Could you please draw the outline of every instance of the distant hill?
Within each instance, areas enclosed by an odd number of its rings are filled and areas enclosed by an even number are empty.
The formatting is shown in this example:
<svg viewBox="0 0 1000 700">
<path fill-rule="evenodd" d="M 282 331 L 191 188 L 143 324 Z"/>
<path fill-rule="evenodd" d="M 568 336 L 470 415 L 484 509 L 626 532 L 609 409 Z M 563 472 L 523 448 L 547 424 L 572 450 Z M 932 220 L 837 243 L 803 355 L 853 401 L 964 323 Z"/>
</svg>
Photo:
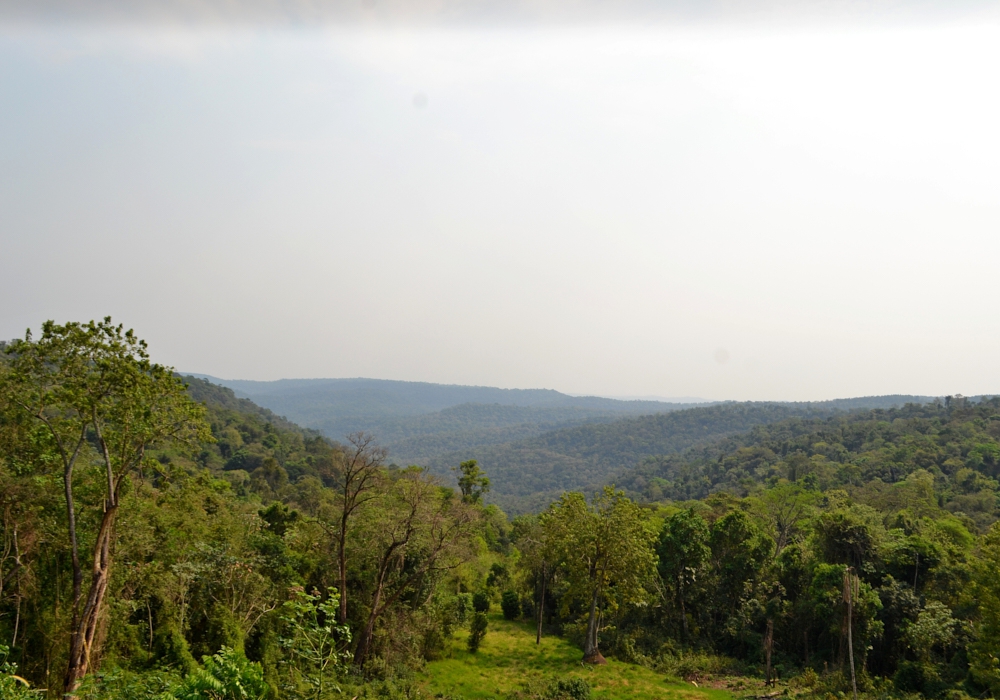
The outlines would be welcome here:
<svg viewBox="0 0 1000 700">
<path fill-rule="evenodd" d="M 1000 398 L 982 396 L 888 409 L 863 410 L 820 417 L 797 416 L 695 446 L 678 453 L 650 457 L 611 478 L 634 497 L 650 501 L 700 499 L 719 490 L 742 496 L 759 486 L 780 479 L 799 481 L 811 489 L 844 489 L 860 502 L 882 508 L 903 496 L 890 485 L 910 483 L 915 493 L 930 494 L 933 501 L 924 508 L 941 507 L 961 515 L 970 529 L 983 531 L 1000 517 Z M 922 493 L 917 483 L 931 484 Z"/>
<path fill-rule="evenodd" d="M 572 396 L 550 389 L 505 389 L 493 387 L 454 385 L 359 378 L 341 379 L 286 379 L 268 382 L 247 380 L 227 380 L 198 374 L 194 375 L 232 389 L 237 395 L 250 399 L 305 426 L 316 427 L 322 422 L 332 429 L 346 427 L 349 431 L 363 428 L 362 421 L 379 418 L 409 416 L 431 413 L 462 404 L 496 404 L 504 406 L 539 407 L 572 407 L 601 412 L 643 414 L 688 407 L 694 404 L 644 400 L 621 400 L 590 396 Z"/>
<path fill-rule="evenodd" d="M 520 512 L 540 508 L 566 490 L 595 490 L 616 474 L 653 456 L 675 454 L 697 444 L 745 432 L 756 426 L 783 421 L 793 417 L 816 417 L 833 415 L 835 409 L 814 407 L 809 404 L 795 405 L 752 403 L 729 403 L 644 416 L 624 418 L 609 423 L 584 425 L 556 430 L 528 439 L 495 445 L 487 445 L 440 456 L 429 461 L 430 469 L 443 474 L 463 459 L 476 458 L 491 477 L 493 488 L 489 498 L 511 512 Z"/>
<path fill-rule="evenodd" d="M 650 414 L 679 410 L 696 405 L 645 400 L 621 400 L 588 396 L 572 396 L 548 389 L 512 389 L 367 379 L 297 379 L 266 382 L 243 380 L 225 380 L 205 375 L 194 375 L 233 390 L 237 396 L 246 398 L 305 427 L 318 430 L 331 439 L 341 440 L 349 433 L 360 430 L 371 432 L 390 450 L 391 458 L 399 464 L 423 464 L 446 453 L 531 438 L 552 430 L 591 423 L 610 422 L 624 416 Z"/>
<path fill-rule="evenodd" d="M 753 428 L 795 418 L 823 419 L 839 413 L 899 407 L 933 401 L 934 397 L 910 395 L 873 396 L 816 402 L 733 402 L 696 405 L 647 400 L 622 400 L 598 397 L 577 397 L 546 389 L 508 389 L 367 379 L 306 379 L 265 382 L 208 378 L 272 412 L 337 441 L 356 429 L 371 432 L 389 449 L 390 459 L 400 465 L 421 464 L 450 479 L 452 467 L 469 458 L 478 459 L 493 481 L 490 499 L 513 513 L 539 508 L 565 490 L 593 489 L 651 458 L 678 454 L 692 447 L 746 432 Z"/>
</svg>

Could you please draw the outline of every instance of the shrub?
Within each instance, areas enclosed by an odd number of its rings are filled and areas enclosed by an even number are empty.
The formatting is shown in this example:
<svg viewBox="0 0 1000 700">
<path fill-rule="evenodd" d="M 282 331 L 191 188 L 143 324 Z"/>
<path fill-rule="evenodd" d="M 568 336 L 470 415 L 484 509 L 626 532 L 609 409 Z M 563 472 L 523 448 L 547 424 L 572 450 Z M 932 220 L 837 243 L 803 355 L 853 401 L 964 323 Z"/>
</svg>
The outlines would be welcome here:
<svg viewBox="0 0 1000 700">
<path fill-rule="evenodd" d="M 491 603 L 489 595 L 485 592 L 477 592 L 473 597 L 472 603 L 474 611 L 478 613 L 488 613 L 490 609 Z"/>
<path fill-rule="evenodd" d="M 473 616 L 470 625 L 470 632 L 468 640 L 468 648 L 470 652 L 476 653 L 478 650 L 486 634 L 488 625 L 488 620 L 485 612 L 476 612 Z"/>
<path fill-rule="evenodd" d="M 204 657 L 204 668 L 195 669 L 173 693 L 178 700 L 263 700 L 268 694 L 268 687 L 264 680 L 263 670 L 260 664 L 248 661 L 242 653 L 223 646 L 220 652 L 210 657 Z"/>
<path fill-rule="evenodd" d="M 521 613 L 524 618 L 534 620 L 536 615 L 535 602 L 531 596 L 523 596 L 521 600 Z"/>
<path fill-rule="evenodd" d="M 29 690 L 27 681 L 16 675 L 17 669 L 17 665 L 7 661 L 9 651 L 9 647 L 0 644 L 0 698 L 15 700 L 14 699 L 35 697 L 35 693 Z"/>
<path fill-rule="evenodd" d="M 501 605 L 503 615 L 506 620 L 515 620 L 520 616 L 521 610 L 521 606 L 519 597 L 517 593 L 508 589 L 502 594 Z"/>
<path fill-rule="evenodd" d="M 135 672 L 119 668 L 111 668 L 90 675 L 84 679 L 77 691 L 77 697 L 81 700 L 173 700 L 174 696 L 172 690 L 180 680 L 175 673 L 157 671 Z M 0 685 L 0 698 L 8 698 L 3 692 Z M 42 695 L 31 694 L 30 697 L 41 699 Z M 21 697 L 14 694 L 13 698 Z"/>
<path fill-rule="evenodd" d="M 815 688 L 819 681 L 819 677 L 815 670 L 811 668 L 806 668 L 800 675 L 796 676 L 789 680 L 789 685 L 796 687 L 807 689 Z"/>
<path fill-rule="evenodd" d="M 466 621 L 467 615 L 473 608 L 473 596 L 468 593 L 460 593 L 456 595 L 455 607 L 458 622 L 463 623 Z"/>
<path fill-rule="evenodd" d="M 546 695 L 553 700 L 590 700 L 591 694 L 591 689 L 589 683 L 584 679 L 580 678 L 556 679 L 550 685 Z"/>
<path fill-rule="evenodd" d="M 681 655 L 675 658 L 665 657 L 661 667 L 670 676 L 689 680 L 720 675 L 736 675 L 742 671 L 737 661 L 728 657 L 696 652 Z"/>
</svg>

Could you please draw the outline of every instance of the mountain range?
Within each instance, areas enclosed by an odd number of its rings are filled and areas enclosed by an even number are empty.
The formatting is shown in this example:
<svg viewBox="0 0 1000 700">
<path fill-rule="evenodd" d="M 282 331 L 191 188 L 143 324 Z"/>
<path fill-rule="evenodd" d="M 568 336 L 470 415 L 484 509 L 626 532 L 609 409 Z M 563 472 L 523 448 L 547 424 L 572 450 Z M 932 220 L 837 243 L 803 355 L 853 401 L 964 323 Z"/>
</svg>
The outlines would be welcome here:
<svg viewBox="0 0 1000 700">
<path fill-rule="evenodd" d="M 933 401 L 935 397 L 906 395 L 864 397 L 815 402 L 721 402 L 696 404 L 569 395 L 549 389 L 511 389 L 370 379 L 290 379 L 274 381 L 226 380 L 204 375 L 192 375 L 231 389 L 237 397 L 249 400 L 301 426 L 319 431 L 330 439 L 342 441 L 347 434 L 361 430 L 372 433 L 389 451 L 391 461 L 401 465 L 418 464 L 451 479 L 451 470 L 462 461 L 476 458 L 492 479 L 490 499 L 513 513 L 531 510 L 551 500 L 564 490 L 591 490 L 647 458 L 675 454 L 699 444 L 792 418 L 817 418 L 851 411 L 890 408 Z"/>
</svg>

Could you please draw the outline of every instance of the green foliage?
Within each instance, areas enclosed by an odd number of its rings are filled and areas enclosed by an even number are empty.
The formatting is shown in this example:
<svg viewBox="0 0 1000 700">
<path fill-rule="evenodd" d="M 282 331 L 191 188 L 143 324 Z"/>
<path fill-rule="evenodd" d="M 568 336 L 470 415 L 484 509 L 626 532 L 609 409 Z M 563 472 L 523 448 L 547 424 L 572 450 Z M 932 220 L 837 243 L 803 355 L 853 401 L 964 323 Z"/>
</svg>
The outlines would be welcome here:
<svg viewBox="0 0 1000 700">
<path fill-rule="evenodd" d="M 177 700 L 264 700 L 269 692 L 260 664 L 248 661 L 243 654 L 224 646 L 217 654 L 205 657 L 203 661 L 204 667 L 195 669 L 173 692 L 173 697 Z"/>
<path fill-rule="evenodd" d="M 978 604 L 980 615 L 976 625 L 976 639 L 969 647 L 970 669 L 972 674 L 978 683 L 990 689 L 995 695 L 1000 693 L 1000 578 L 997 574 L 1000 569 L 1000 524 L 995 524 L 983 540 L 975 568 L 973 595 Z"/>
<path fill-rule="evenodd" d="M 136 672 L 118 668 L 114 668 L 102 673 L 89 676 L 78 690 L 78 696 L 83 700 L 174 700 L 174 692 L 181 680 L 174 674 L 155 671 Z"/>
<path fill-rule="evenodd" d="M 672 595 L 681 624 L 682 639 L 686 642 L 689 635 L 689 611 L 695 610 L 701 580 L 705 574 L 711 553 L 709 545 L 709 526 L 692 508 L 675 514 L 664 522 L 657 545 L 658 570 L 668 594 Z"/>
<path fill-rule="evenodd" d="M 467 593 L 458 593 L 455 598 L 455 606 L 456 620 L 460 623 L 465 623 L 468 614 L 474 610 L 474 595 Z M 487 599 L 487 610 L 488 608 L 488 597 Z"/>
<path fill-rule="evenodd" d="M 484 614 L 489 612 L 491 605 L 491 601 L 489 593 L 484 591 L 481 591 L 474 594 L 472 598 L 472 607 L 475 612 Z"/>
<path fill-rule="evenodd" d="M 515 590 L 507 590 L 502 594 L 501 601 L 501 608 L 503 613 L 504 619 L 511 620 L 517 619 L 521 613 L 521 602 L 520 597 Z"/>
<path fill-rule="evenodd" d="M 456 471 L 459 471 L 458 484 L 463 498 L 466 502 L 477 504 L 481 502 L 483 497 L 490 489 L 490 480 L 478 465 L 475 459 L 462 462 Z"/>
<path fill-rule="evenodd" d="M 8 660 L 10 650 L 8 646 L 0 644 L 0 698 L 7 700 L 24 700 L 38 696 L 31 690 L 28 681 L 17 675 L 17 665 Z"/>
<path fill-rule="evenodd" d="M 591 696 L 591 688 L 589 683 L 583 678 L 554 679 L 547 690 L 546 696 L 554 700 L 590 700 Z"/>
<path fill-rule="evenodd" d="M 541 514 L 509 520 L 496 505 L 483 505 L 486 481 L 479 464 L 465 460 L 457 493 L 419 467 L 400 469 L 372 461 L 372 479 L 346 525 L 339 491 L 349 459 L 343 448 L 205 382 L 193 379 L 186 391 L 168 371 L 154 368 L 140 342 L 116 326 L 51 326 L 41 341 L 26 339 L 0 361 L 0 638 L 18 640 L 0 674 L 0 696 L 46 687 L 54 696 L 67 663 L 74 597 L 63 444 L 79 449 L 70 469 L 80 573 L 104 536 L 115 567 L 106 569 L 106 609 L 89 679 L 77 690 L 80 698 L 199 697 L 358 697 L 413 698 L 420 692 L 411 675 L 423 668 L 472 667 L 463 691 L 524 698 L 578 697 L 583 689 L 548 684 L 604 671 L 579 666 L 578 650 L 565 667 L 549 666 L 542 652 L 580 641 L 598 661 L 597 640 L 613 664 L 629 661 L 681 678 L 734 674 L 763 675 L 763 660 L 812 695 L 846 690 L 846 626 L 850 623 L 862 691 L 882 697 L 909 692 L 953 700 L 1000 691 L 1000 615 L 998 507 L 1000 488 L 1000 400 L 964 401 L 829 416 L 824 408 L 737 404 L 561 431 L 535 441 L 552 455 L 551 476 L 563 465 L 584 465 L 580 473 L 558 476 L 577 483 L 661 448 L 659 455 L 622 475 L 631 492 L 660 501 L 641 503 L 618 490 L 565 494 Z M 521 692 L 486 664 L 515 668 L 514 654 L 538 664 Z M 849 622 L 843 587 L 846 566 L 858 572 Z M 110 494 L 115 504 L 114 541 L 101 534 Z M 533 449 L 524 445 L 514 474 L 532 470 Z M 339 599 L 339 542 L 343 541 L 345 597 Z M 504 618 L 486 622 L 491 600 L 500 602 Z M 127 387 L 106 403 L 98 388 Z"/>
<path fill-rule="evenodd" d="M 677 454 L 699 443 L 743 432 L 755 426 L 785 420 L 794 416 L 829 415 L 830 409 L 762 403 L 733 403 L 659 413 L 559 429 L 526 439 L 502 444 L 489 444 L 468 448 L 462 454 L 472 456 L 492 474 L 492 499 L 510 512 L 541 510 L 564 491 L 591 491 L 599 489 L 610 480 L 629 486 L 618 475 L 648 458 Z M 448 454 L 427 460 L 432 469 L 443 471 L 454 463 L 455 455 Z M 701 488 L 699 493 L 681 497 L 694 497 L 707 494 L 707 489 Z M 652 410 L 663 411 L 661 405 Z"/>
<path fill-rule="evenodd" d="M 467 643 L 468 648 L 470 652 L 474 653 L 478 652 L 482 642 L 486 635 L 488 626 L 488 619 L 485 612 L 476 612 L 471 619 L 470 624 L 470 630 Z"/>
<path fill-rule="evenodd" d="M 311 689 L 310 697 L 320 700 L 328 688 L 340 692 L 337 686 L 329 683 L 335 676 L 339 666 L 349 658 L 350 654 L 343 651 L 350 644 L 351 638 L 349 626 L 336 623 L 339 606 L 339 596 L 335 588 L 331 587 L 325 600 L 316 592 L 310 594 L 300 589 L 294 591 L 295 597 L 283 605 L 281 618 L 286 627 L 286 636 L 281 638 L 281 646 L 288 654 L 289 685 L 285 688 L 287 693 L 297 694 L 299 687 L 304 681 Z"/>
</svg>

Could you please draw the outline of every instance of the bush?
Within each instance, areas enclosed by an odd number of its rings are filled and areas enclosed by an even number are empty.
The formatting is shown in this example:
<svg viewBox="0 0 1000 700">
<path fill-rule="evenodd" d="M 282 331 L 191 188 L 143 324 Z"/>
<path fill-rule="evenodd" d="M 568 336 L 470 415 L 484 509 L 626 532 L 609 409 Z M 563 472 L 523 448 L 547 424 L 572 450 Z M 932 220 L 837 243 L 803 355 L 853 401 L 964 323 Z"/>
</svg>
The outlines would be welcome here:
<svg viewBox="0 0 1000 700">
<path fill-rule="evenodd" d="M 675 658 L 666 657 L 662 663 L 662 668 L 669 676 L 691 680 L 720 675 L 739 675 L 742 671 L 739 664 L 736 660 L 726 657 L 696 652 L 682 655 Z"/>
<path fill-rule="evenodd" d="M 9 699 L 29 698 L 36 697 L 35 693 L 29 690 L 27 681 L 16 675 L 17 669 L 17 665 L 7 661 L 9 651 L 9 647 L 0 644 L 0 698 Z"/>
<path fill-rule="evenodd" d="M 504 618 L 507 620 L 515 620 L 520 616 L 521 610 L 520 600 L 518 595 L 515 591 L 508 590 L 503 593 L 501 601 L 501 606 Z"/>
<path fill-rule="evenodd" d="M 815 670 L 811 668 L 807 668 L 799 675 L 794 677 L 789 680 L 789 685 L 800 688 L 808 689 L 815 688 L 819 681 L 819 677 Z"/>
<path fill-rule="evenodd" d="M 455 605 L 456 617 L 459 623 L 463 623 L 466 621 L 467 615 L 473 608 L 473 596 L 468 593 L 460 593 L 456 595 Z"/>
<path fill-rule="evenodd" d="M 491 603 L 489 595 L 484 592 L 479 592 L 474 594 L 472 602 L 474 611 L 478 613 L 488 613 L 490 609 Z"/>
<path fill-rule="evenodd" d="M 260 664 L 248 661 L 243 654 L 223 646 L 220 652 L 213 656 L 204 658 L 204 668 L 195 670 L 173 693 L 178 700 L 262 700 L 267 697 L 269 689 L 264 680 L 263 670 Z"/>
<path fill-rule="evenodd" d="M 526 619 L 534 620 L 536 615 L 535 602 L 531 596 L 524 596 L 521 600 L 521 614 Z"/>
<path fill-rule="evenodd" d="M 591 700 L 591 689 L 589 684 L 585 679 L 577 678 L 551 679 L 547 680 L 543 677 L 535 677 L 524 681 L 519 689 L 506 693 L 503 700 Z"/>
<path fill-rule="evenodd" d="M 550 685 L 546 695 L 553 700 L 590 700 L 591 694 L 591 689 L 589 684 L 585 679 L 579 678 L 564 679 L 554 680 Z"/>
<path fill-rule="evenodd" d="M 476 612 L 472 618 L 470 626 L 470 634 L 468 640 L 468 648 L 471 653 L 477 653 L 482 641 L 486 635 L 488 624 L 488 620 L 485 612 Z"/>
<path fill-rule="evenodd" d="M 157 671 L 135 672 L 119 668 L 112 668 L 86 676 L 77 692 L 77 697 L 81 700 L 171 700 L 175 697 L 172 692 L 180 680 L 175 673 Z M 2 692 L 2 685 L 0 685 L 0 699 L 9 697 Z M 32 698 L 40 698 L 43 696 L 31 694 Z M 14 694 L 13 698 L 21 697 Z"/>
</svg>

